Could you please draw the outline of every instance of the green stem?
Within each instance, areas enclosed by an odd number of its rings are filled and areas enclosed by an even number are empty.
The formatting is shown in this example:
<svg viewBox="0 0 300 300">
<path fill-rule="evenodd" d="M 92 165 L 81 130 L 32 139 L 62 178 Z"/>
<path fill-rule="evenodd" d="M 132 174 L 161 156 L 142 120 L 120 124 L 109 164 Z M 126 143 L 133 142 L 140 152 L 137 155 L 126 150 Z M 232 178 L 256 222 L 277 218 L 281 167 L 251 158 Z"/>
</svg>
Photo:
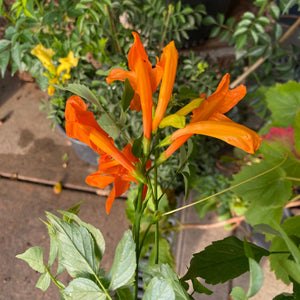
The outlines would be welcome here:
<svg viewBox="0 0 300 300">
<path fill-rule="evenodd" d="M 277 165 L 268 170 L 261 173 L 257 175 L 247 179 L 237 184 L 223 190 L 212 195 L 199 200 L 187 205 L 181 207 L 170 211 L 163 214 L 163 216 L 164 216 L 175 213 L 176 212 L 195 205 L 210 199 L 213 197 L 217 196 L 233 189 L 243 184 L 251 181 L 268 173 L 278 168 L 279 167 L 287 160 L 288 156 L 286 155 L 284 159 Z"/>
<path fill-rule="evenodd" d="M 60 285 L 58 281 L 54 277 L 51 273 L 48 267 L 44 264 L 45 269 L 51 278 L 54 284 L 60 289 L 64 288 L 62 287 L 64 286 Z"/>
<path fill-rule="evenodd" d="M 111 34 L 113 41 L 114 46 L 116 50 L 116 52 L 121 53 L 122 53 L 122 50 L 119 43 L 118 39 L 116 37 L 117 33 L 116 28 L 112 11 L 110 7 L 108 7 L 105 3 L 104 7 L 105 7 L 106 14 L 108 18 L 111 32 Z"/>
<path fill-rule="evenodd" d="M 300 181 L 300 178 L 290 177 L 285 177 L 285 179 L 295 181 Z"/>
<path fill-rule="evenodd" d="M 135 216 L 134 229 L 134 235 L 136 247 L 136 271 L 135 278 L 136 276 L 135 285 L 135 299 L 137 299 L 138 291 L 138 274 L 139 264 L 140 248 L 139 237 L 140 229 L 140 225 L 142 213 L 142 204 L 143 188 L 143 184 L 140 184 L 138 188 L 138 196 L 136 206 Z"/>
<path fill-rule="evenodd" d="M 158 220 L 155 224 L 155 264 L 158 264 L 159 258 L 159 224 Z M 154 171 L 154 195 L 155 210 L 155 214 L 158 210 L 158 205 L 159 203 L 157 197 L 157 168 L 156 164 L 155 164 Z M 155 153 L 155 162 L 158 158 L 158 152 L 156 148 Z"/>
<path fill-rule="evenodd" d="M 168 27 L 170 22 L 170 18 L 174 9 L 173 5 L 170 4 L 168 7 L 168 11 L 166 20 L 162 36 L 159 46 L 159 50 L 162 50 Z"/>
<path fill-rule="evenodd" d="M 257 15 L 257 17 L 260 17 L 263 13 L 268 2 L 268 0 L 265 0 L 259 11 Z"/>
</svg>

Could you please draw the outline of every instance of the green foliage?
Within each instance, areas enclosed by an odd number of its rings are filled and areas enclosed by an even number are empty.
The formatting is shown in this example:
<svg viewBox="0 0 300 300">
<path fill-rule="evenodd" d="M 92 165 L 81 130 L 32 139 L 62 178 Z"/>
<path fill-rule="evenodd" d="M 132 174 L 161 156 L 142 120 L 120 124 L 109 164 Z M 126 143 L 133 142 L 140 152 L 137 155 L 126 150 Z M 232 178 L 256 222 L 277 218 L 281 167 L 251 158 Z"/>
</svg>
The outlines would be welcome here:
<svg viewBox="0 0 300 300">
<path fill-rule="evenodd" d="M 204 278 L 206 283 L 215 284 L 225 282 L 241 275 L 249 270 L 249 266 L 248 259 L 244 252 L 243 242 L 233 236 L 231 236 L 219 241 L 215 241 L 201 252 L 194 254 L 187 272 L 183 277 L 182 280 L 187 280 L 196 277 Z M 262 256 L 268 256 L 270 252 L 253 244 L 249 243 L 249 247 L 251 247 L 255 261 L 259 262 Z"/>
</svg>

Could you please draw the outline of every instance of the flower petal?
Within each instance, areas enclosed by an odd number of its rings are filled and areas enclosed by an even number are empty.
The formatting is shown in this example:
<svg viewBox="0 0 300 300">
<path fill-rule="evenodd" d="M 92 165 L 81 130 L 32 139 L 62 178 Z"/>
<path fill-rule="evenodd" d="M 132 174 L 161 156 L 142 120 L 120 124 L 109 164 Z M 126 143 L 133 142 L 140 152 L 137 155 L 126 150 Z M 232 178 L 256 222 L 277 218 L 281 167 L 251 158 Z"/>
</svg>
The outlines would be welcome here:
<svg viewBox="0 0 300 300">
<path fill-rule="evenodd" d="M 173 133 L 172 138 L 174 141 L 179 138 L 188 134 L 200 134 L 214 137 L 220 139 L 249 153 L 254 153 L 258 148 L 260 144 L 261 139 L 258 134 L 246 127 L 238 124 L 232 121 L 202 121 L 198 122 L 187 125 L 184 129 L 180 129 Z"/>
<path fill-rule="evenodd" d="M 91 186 L 98 187 L 103 189 L 104 188 L 108 185 L 114 181 L 114 177 L 111 176 L 101 175 L 101 172 L 99 171 L 96 172 L 90 175 L 86 178 L 86 183 Z"/>
<path fill-rule="evenodd" d="M 163 50 L 161 61 L 157 64 L 163 69 L 163 74 L 162 81 L 160 89 L 158 103 L 153 121 L 152 130 L 156 130 L 165 113 L 167 106 L 171 98 L 174 83 L 176 74 L 178 57 L 178 53 L 175 47 L 174 41 L 170 42 Z"/>
</svg>

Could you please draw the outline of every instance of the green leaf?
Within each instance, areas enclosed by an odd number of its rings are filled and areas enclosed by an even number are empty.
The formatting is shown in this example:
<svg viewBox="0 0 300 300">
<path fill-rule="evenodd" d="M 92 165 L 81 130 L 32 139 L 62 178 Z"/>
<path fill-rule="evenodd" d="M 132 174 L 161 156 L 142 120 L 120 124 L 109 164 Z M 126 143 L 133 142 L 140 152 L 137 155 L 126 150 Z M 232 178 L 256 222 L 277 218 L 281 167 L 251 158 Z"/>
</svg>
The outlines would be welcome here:
<svg viewBox="0 0 300 300">
<path fill-rule="evenodd" d="M 95 254 L 99 261 L 99 264 L 104 254 L 105 250 L 105 241 L 103 236 L 99 229 L 95 228 L 93 225 L 83 222 L 76 214 L 66 211 L 59 211 L 61 210 L 57 211 L 61 213 L 65 216 L 66 216 L 72 220 L 76 221 L 79 225 L 85 227 L 93 237 L 95 244 Z"/>
<path fill-rule="evenodd" d="M 16 255 L 16 257 L 23 260 L 27 262 L 31 268 L 40 273 L 44 273 L 45 271 L 45 267 L 43 261 L 43 253 L 44 249 L 40 247 L 36 246 L 30 248 L 23 253 L 18 255 Z"/>
<path fill-rule="evenodd" d="M 111 137 L 114 139 L 116 139 L 120 134 L 120 130 L 116 125 L 112 119 L 105 114 L 103 114 L 98 118 L 98 122 L 102 129 L 108 133 L 109 133 L 110 137 Z"/>
<path fill-rule="evenodd" d="M 79 96 L 85 99 L 91 103 L 96 104 L 94 105 L 99 106 L 100 104 L 97 98 L 92 92 L 89 88 L 84 85 L 80 84 L 69 84 L 68 86 L 64 88 L 60 86 L 56 86 L 57 88 L 69 91 L 74 94 Z"/>
<path fill-rule="evenodd" d="M 280 16 L 280 10 L 278 6 L 276 5 L 271 5 L 270 8 L 270 12 L 271 16 L 275 19 L 278 19 Z"/>
<path fill-rule="evenodd" d="M 234 32 L 233 37 L 236 37 L 247 32 L 248 28 L 246 27 L 241 27 L 239 28 Z"/>
<path fill-rule="evenodd" d="M 216 20 L 211 16 L 206 16 L 203 20 L 203 25 L 208 26 L 212 25 L 217 24 Z"/>
<path fill-rule="evenodd" d="M 253 40 L 254 44 L 257 44 L 259 37 L 258 39 L 258 35 L 254 30 L 250 30 L 250 34 Z"/>
<path fill-rule="evenodd" d="M 215 284 L 225 282 L 241 275 L 249 270 L 249 266 L 248 259 L 244 252 L 243 242 L 233 236 L 231 236 L 222 240 L 213 242 L 201 252 L 194 254 L 187 273 L 183 276 L 182 280 L 186 280 L 198 277 L 204 278 L 206 283 Z M 253 244 L 248 243 L 253 253 L 255 260 L 258 261 L 262 258 L 260 257 L 269 255 L 268 251 Z"/>
<path fill-rule="evenodd" d="M 145 294 L 147 294 L 147 299 L 169 299 L 164 297 L 167 295 L 173 297 L 173 293 L 174 293 L 174 298 L 171 299 L 190 300 L 189 296 L 186 291 L 182 286 L 179 281 L 178 276 L 172 269 L 169 265 L 165 264 L 160 265 L 155 265 L 150 267 L 148 266 L 144 268 L 143 273 L 143 277 L 145 285 L 147 286 Z M 157 293 L 160 290 L 164 290 L 165 288 L 166 294 Z M 174 292 L 171 294 L 170 290 Z"/>
<path fill-rule="evenodd" d="M 221 27 L 216 27 L 212 28 L 212 29 L 210 33 L 210 38 L 213 38 L 218 36 L 221 30 Z"/>
<path fill-rule="evenodd" d="M 101 290 L 99 286 L 91 280 L 86 278 L 77 278 L 73 280 L 72 280 L 68 286 L 64 289 L 62 291 L 63 296 L 65 300 L 80 300 L 84 299 L 95 300 L 103 300 L 107 299 L 106 296 L 105 292 Z"/>
<path fill-rule="evenodd" d="M 11 41 L 9 40 L 1 39 L 0 42 L 0 52 L 4 50 L 8 47 L 9 44 L 10 46 Z"/>
<path fill-rule="evenodd" d="M 246 300 L 248 299 L 244 290 L 242 287 L 237 286 L 236 288 L 235 286 L 230 294 L 233 298 L 235 300 Z"/>
<path fill-rule="evenodd" d="M 250 205 L 246 214 L 246 220 L 252 225 L 260 224 L 262 223 L 272 225 L 272 218 L 279 222 L 281 218 L 283 208 L 291 196 L 292 189 L 291 182 L 284 179 L 286 175 L 285 171 L 281 168 L 277 168 L 277 169 L 258 177 L 246 183 L 240 185 L 234 188 L 233 191 L 244 200 L 250 204 Z M 234 175 L 234 179 L 231 185 L 236 185 L 248 179 L 259 175 L 275 166 L 264 161 L 262 162 L 243 167 L 241 173 Z"/>
<path fill-rule="evenodd" d="M 294 81 L 290 81 L 285 84 L 277 84 L 269 89 L 266 94 L 266 99 L 268 106 L 272 113 L 272 121 L 273 121 L 272 125 L 279 127 L 285 127 L 293 125 L 294 120 L 297 112 L 300 107 L 300 84 Z"/>
<path fill-rule="evenodd" d="M 14 43 L 16 44 L 12 47 L 11 52 L 11 57 L 14 62 L 17 66 L 20 71 L 21 71 L 22 68 L 21 63 L 21 57 L 20 44 L 18 43 Z"/>
<path fill-rule="evenodd" d="M 173 267 L 175 266 L 175 261 L 172 252 L 169 242 L 165 239 L 164 238 L 160 238 L 159 241 L 159 264 L 167 264 Z M 155 264 L 155 247 L 152 247 L 148 261 L 148 263 L 151 267 L 152 266 Z"/>
<path fill-rule="evenodd" d="M 270 258 L 271 269 L 274 270 L 277 278 L 282 280 L 284 283 L 289 284 L 290 282 L 290 270 L 286 268 L 286 266 L 283 262 L 289 260 L 290 256 L 289 249 L 287 244 L 281 236 L 276 236 L 272 241 L 270 248 L 271 253 Z M 281 231 L 284 230 L 285 234 L 285 239 L 287 234 L 288 237 L 295 237 L 300 238 L 300 234 L 299 230 L 300 224 L 300 216 L 296 216 L 287 219 L 283 222 Z M 272 254 L 272 252 L 288 252 L 286 253 L 280 253 Z M 294 242 L 289 239 L 288 243 L 290 244 Z M 296 245 L 299 246 L 299 241 Z M 294 247 L 294 243 L 293 245 L 292 247 Z"/>
<path fill-rule="evenodd" d="M 143 296 L 142 300 L 151 300 L 155 299 L 160 300 L 175 300 L 175 294 L 169 281 L 169 280 L 162 278 L 154 277 L 150 282 L 150 283 L 147 287 Z"/>
<path fill-rule="evenodd" d="M 186 121 L 185 116 L 180 115 L 175 113 L 167 116 L 163 118 L 159 125 L 159 128 L 164 128 L 170 126 L 174 127 L 175 128 L 184 128 L 185 126 Z"/>
<path fill-rule="evenodd" d="M 36 285 L 36 287 L 42 290 L 42 291 L 46 291 L 48 288 L 50 284 L 51 280 L 51 278 L 48 272 L 46 272 L 42 274 L 39 279 Z"/>
<path fill-rule="evenodd" d="M 295 143 L 295 147 L 297 150 L 299 154 L 300 152 L 300 109 L 299 109 L 296 114 L 294 122 L 294 127 L 293 125 L 294 131 L 294 137 Z"/>
<path fill-rule="evenodd" d="M 249 289 L 247 295 L 249 298 L 254 296 L 260 289 L 262 285 L 263 281 L 263 272 L 260 266 L 253 258 L 249 258 L 250 279 Z"/>
<path fill-rule="evenodd" d="M 247 34 L 243 34 L 245 35 L 239 35 L 236 40 L 236 48 L 237 50 L 241 50 L 244 46 L 247 41 Z"/>
<path fill-rule="evenodd" d="M 292 294 L 288 293 L 283 293 L 278 295 L 274 298 L 272 299 L 274 300 L 297 300 L 297 298 L 295 298 Z"/>
<path fill-rule="evenodd" d="M 125 111 L 126 111 L 130 104 L 130 103 L 134 96 L 135 92 L 135 91 L 132 87 L 128 79 L 126 77 L 125 82 L 125 84 L 124 89 L 121 100 L 121 106 L 124 112 Z"/>
<path fill-rule="evenodd" d="M 62 259 L 61 263 L 67 270 L 69 274 L 73 277 L 82 276 L 83 274 L 86 276 L 97 274 L 98 270 L 98 266 L 96 262 L 95 253 L 95 248 L 94 241 L 92 236 L 85 227 L 79 226 L 74 223 L 70 223 L 65 221 L 48 212 L 46 212 L 51 228 L 52 227 L 54 235 L 55 235 L 59 245 L 59 249 Z"/>
<path fill-rule="evenodd" d="M 255 19 L 255 15 L 251 12 L 248 11 L 243 14 L 242 19 L 247 19 L 251 20 Z"/>
<path fill-rule="evenodd" d="M 194 291 L 198 293 L 203 293 L 207 295 L 210 295 L 214 292 L 210 290 L 200 283 L 196 278 L 193 278 L 191 279 Z"/>
<path fill-rule="evenodd" d="M 114 260 L 112 267 L 107 276 L 110 282 L 109 289 L 113 290 L 117 289 L 121 287 L 126 287 L 132 285 L 134 278 L 135 271 L 136 265 L 136 261 L 135 244 L 133 240 L 132 234 L 130 230 L 127 230 L 124 234 L 116 249 Z"/>
<path fill-rule="evenodd" d="M 0 63 L 1 75 L 3 79 L 6 71 L 6 69 L 7 68 L 9 61 L 10 57 L 10 53 L 9 51 L 5 51 L 1 53 L 0 54 Z"/>
<path fill-rule="evenodd" d="M 121 288 L 123 289 L 118 289 L 116 292 L 116 299 L 119 300 L 133 300 L 133 296 L 131 290 L 128 288 Z"/>
<path fill-rule="evenodd" d="M 279 40 L 282 35 L 283 29 L 282 31 L 282 27 L 279 23 L 275 23 L 273 29 L 273 33 L 276 40 Z"/>
<path fill-rule="evenodd" d="M 262 25 L 269 25 L 270 24 L 270 20 L 266 17 L 265 16 L 261 16 L 256 20 Z"/>
</svg>

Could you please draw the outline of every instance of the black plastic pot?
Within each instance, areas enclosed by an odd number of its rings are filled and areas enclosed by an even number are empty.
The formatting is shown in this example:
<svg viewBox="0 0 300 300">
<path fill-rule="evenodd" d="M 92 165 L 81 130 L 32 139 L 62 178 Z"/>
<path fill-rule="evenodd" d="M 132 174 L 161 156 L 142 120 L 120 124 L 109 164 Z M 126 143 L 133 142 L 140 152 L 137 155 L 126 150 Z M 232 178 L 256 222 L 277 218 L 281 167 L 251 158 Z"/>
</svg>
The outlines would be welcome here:
<svg viewBox="0 0 300 300">
<path fill-rule="evenodd" d="M 98 153 L 97 153 L 87 145 L 76 139 L 75 139 L 68 137 L 66 133 L 64 128 L 58 123 L 56 123 L 57 126 L 60 131 L 61 132 L 71 141 L 72 145 L 73 148 L 77 156 L 82 160 L 92 165 L 98 165 L 98 161 L 99 157 Z"/>
</svg>

